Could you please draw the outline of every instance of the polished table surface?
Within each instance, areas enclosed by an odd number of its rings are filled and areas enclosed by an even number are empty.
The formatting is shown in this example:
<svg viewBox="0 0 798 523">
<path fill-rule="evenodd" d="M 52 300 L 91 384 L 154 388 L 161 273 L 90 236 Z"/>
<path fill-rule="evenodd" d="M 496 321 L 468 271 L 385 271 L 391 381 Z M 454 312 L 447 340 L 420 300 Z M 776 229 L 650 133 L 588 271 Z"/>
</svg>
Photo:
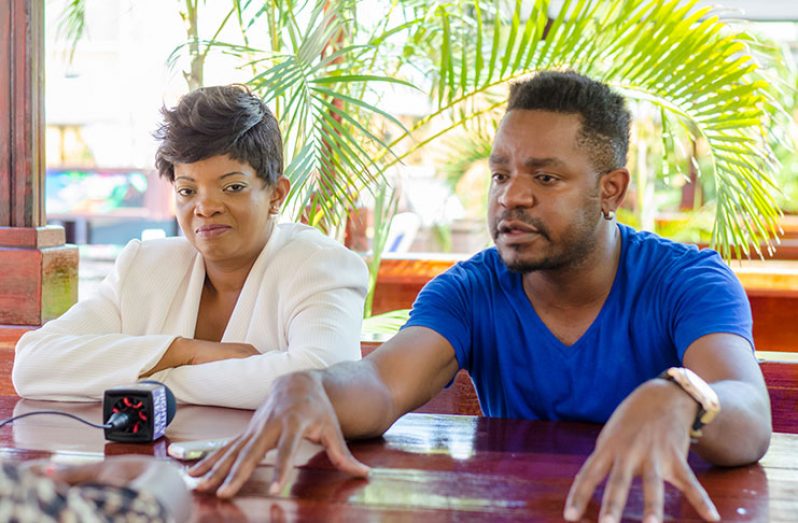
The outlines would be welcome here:
<svg viewBox="0 0 798 523">
<path fill-rule="evenodd" d="M 206 495 L 194 495 L 194 521 L 502 521 L 561 521 L 564 500 L 575 473 L 592 449 L 600 426 L 579 423 L 518 421 L 465 416 L 410 414 L 400 419 L 382 439 L 354 442 L 350 445 L 355 456 L 373 468 L 370 480 L 353 479 L 333 469 L 326 457 L 309 444 L 288 486 L 277 496 L 266 495 L 272 467 L 263 465 L 231 503 Z M 49 457 L 60 462 L 84 462 L 121 454 L 145 454 L 165 458 L 168 442 L 225 437 L 239 432 L 251 417 L 251 411 L 180 405 L 164 439 L 151 444 L 125 444 L 106 442 L 101 431 L 60 416 L 31 416 L 0 429 L 0 449 L 3 459 L 15 461 Z M 775 434 L 769 452 L 758 465 L 729 469 L 713 468 L 694 456 L 690 459 L 700 480 L 716 504 L 723 521 L 798 521 L 798 435 Z M 0 418 L 40 409 L 61 409 L 100 423 L 100 405 L 29 401 L 10 396 L 0 396 Z M 675 488 L 667 487 L 665 501 L 666 521 L 699 521 L 698 516 Z M 641 520 L 643 502 L 640 484 L 635 481 L 624 516 L 629 520 Z M 594 495 L 586 519 L 597 520 L 601 490 Z"/>
</svg>

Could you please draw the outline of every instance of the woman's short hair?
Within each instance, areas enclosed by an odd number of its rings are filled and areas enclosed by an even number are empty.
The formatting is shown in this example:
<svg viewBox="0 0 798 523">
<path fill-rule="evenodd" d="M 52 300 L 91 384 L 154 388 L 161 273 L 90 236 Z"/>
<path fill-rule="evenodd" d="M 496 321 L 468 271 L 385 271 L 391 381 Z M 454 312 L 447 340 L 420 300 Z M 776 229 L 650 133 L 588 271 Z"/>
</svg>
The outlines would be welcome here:
<svg viewBox="0 0 798 523">
<path fill-rule="evenodd" d="M 175 108 L 162 108 L 164 120 L 154 137 L 160 141 L 155 160 L 160 176 L 167 178 L 170 182 L 174 181 L 174 164 L 179 163 L 191 163 L 220 155 L 227 155 L 237 161 L 245 162 L 253 167 L 257 175 L 268 185 L 274 185 L 283 172 L 282 139 L 276 118 L 266 105 L 244 85 L 230 85 L 199 88 L 182 97 Z"/>
</svg>

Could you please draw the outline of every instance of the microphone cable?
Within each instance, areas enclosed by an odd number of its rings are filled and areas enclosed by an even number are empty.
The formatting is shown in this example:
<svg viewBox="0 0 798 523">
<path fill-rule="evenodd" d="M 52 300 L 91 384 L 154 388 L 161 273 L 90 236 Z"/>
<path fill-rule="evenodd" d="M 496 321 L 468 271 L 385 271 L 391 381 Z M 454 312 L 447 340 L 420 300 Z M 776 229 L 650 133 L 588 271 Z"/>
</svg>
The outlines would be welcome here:
<svg viewBox="0 0 798 523">
<path fill-rule="evenodd" d="M 65 412 L 52 410 L 41 410 L 25 413 L 0 420 L 0 429 L 7 424 L 26 417 L 37 415 L 58 415 L 70 418 L 85 424 L 94 428 L 103 429 L 116 429 L 122 427 L 128 422 L 129 416 L 123 413 L 123 416 L 116 416 L 116 414 L 110 418 L 108 423 L 102 424 L 97 424 L 73 414 Z"/>
</svg>

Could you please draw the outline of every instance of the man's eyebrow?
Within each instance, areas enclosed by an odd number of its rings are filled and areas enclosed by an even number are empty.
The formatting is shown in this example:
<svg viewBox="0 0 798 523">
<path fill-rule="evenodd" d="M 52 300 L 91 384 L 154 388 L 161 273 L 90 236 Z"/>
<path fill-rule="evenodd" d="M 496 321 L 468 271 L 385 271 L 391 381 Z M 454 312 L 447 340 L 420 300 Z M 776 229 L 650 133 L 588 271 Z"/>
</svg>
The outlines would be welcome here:
<svg viewBox="0 0 798 523">
<path fill-rule="evenodd" d="M 524 161 L 524 165 L 529 168 L 552 167 L 564 167 L 565 163 L 559 159 L 550 157 L 548 158 L 528 158 Z"/>
<path fill-rule="evenodd" d="M 561 160 L 553 157 L 539 158 L 529 157 L 524 162 L 525 167 L 531 168 L 550 167 L 564 167 L 565 163 Z M 507 156 L 500 154 L 491 154 L 489 158 L 489 164 L 500 165 L 509 163 L 509 159 Z"/>
</svg>

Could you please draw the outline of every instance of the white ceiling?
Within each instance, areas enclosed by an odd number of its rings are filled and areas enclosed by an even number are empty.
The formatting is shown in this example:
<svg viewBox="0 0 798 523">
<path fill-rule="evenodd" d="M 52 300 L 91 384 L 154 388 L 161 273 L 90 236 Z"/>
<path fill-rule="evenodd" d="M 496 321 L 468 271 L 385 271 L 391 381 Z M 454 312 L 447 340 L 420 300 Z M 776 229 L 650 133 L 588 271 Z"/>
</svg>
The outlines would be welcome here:
<svg viewBox="0 0 798 523">
<path fill-rule="evenodd" d="M 798 21 L 798 0 L 701 0 L 698 5 L 704 5 L 721 6 L 737 12 L 730 12 L 727 16 L 752 20 L 772 21 L 787 20 L 794 20 Z"/>
</svg>

